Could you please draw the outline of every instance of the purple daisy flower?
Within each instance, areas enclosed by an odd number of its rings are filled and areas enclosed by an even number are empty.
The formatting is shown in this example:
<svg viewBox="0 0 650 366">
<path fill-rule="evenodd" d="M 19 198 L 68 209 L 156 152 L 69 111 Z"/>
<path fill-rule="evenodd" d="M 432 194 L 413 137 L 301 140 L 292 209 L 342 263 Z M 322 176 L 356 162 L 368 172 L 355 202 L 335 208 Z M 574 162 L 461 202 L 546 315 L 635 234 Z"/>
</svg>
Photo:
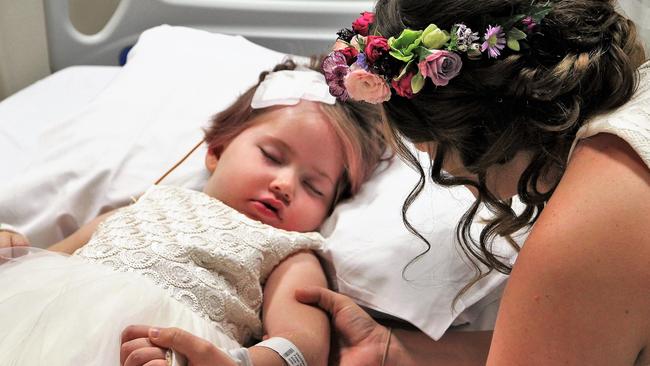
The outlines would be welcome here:
<svg viewBox="0 0 650 366">
<path fill-rule="evenodd" d="M 493 26 L 489 25 L 487 30 L 484 36 L 484 42 L 481 47 L 481 52 L 488 51 L 488 57 L 492 58 L 496 58 L 500 55 L 500 51 L 504 49 L 506 43 L 505 34 L 503 31 L 501 26 Z"/>
</svg>

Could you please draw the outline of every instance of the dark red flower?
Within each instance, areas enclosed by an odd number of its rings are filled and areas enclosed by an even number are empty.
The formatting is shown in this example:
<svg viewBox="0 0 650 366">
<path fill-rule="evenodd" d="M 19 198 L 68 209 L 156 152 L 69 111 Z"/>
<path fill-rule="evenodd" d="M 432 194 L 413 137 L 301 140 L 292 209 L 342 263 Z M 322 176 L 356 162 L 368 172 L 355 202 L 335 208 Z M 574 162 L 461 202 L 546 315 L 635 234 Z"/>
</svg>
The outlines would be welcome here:
<svg viewBox="0 0 650 366">
<path fill-rule="evenodd" d="M 356 59 L 359 53 L 357 49 L 353 47 L 348 47 L 343 49 L 337 50 L 340 52 L 345 56 L 348 66 L 355 62 Z"/>
<path fill-rule="evenodd" d="M 372 64 L 383 55 L 387 53 L 390 49 L 388 42 L 384 37 L 378 36 L 367 36 L 366 41 L 366 45 L 364 51 L 367 60 L 369 64 Z"/>
<path fill-rule="evenodd" d="M 374 21 L 374 13 L 370 12 L 363 12 L 360 17 L 355 20 L 352 24 L 352 27 L 355 32 L 363 36 L 367 36 L 369 31 L 369 27 Z"/>
<path fill-rule="evenodd" d="M 411 80 L 416 73 L 410 72 L 408 74 L 404 75 L 398 80 L 392 80 L 391 85 L 398 95 L 410 99 L 414 96 L 411 84 Z"/>
</svg>

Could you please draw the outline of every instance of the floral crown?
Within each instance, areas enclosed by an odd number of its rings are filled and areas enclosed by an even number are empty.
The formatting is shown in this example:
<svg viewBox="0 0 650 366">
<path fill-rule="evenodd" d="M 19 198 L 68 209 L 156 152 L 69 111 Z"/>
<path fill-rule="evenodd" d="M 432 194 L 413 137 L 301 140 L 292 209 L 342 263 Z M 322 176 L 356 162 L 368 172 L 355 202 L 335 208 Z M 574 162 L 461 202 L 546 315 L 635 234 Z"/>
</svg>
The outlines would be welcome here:
<svg viewBox="0 0 650 366">
<path fill-rule="evenodd" d="M 364 101 L 375 104 L 389 100 L 391 96 L 390 87 L 401 97 L 413 98 L 424 86 L 427 77 L 437 86 L 444 86 L 460 72 L 463 62 L 460 55 L 465 55 L 468 60 L 478 60 L 485 56 L 494 59 L 499 57 L 506 46 L 513 51 L 518 52 L 529 35 L 538 32 L 538 26 L 542 20 L 551 11 L 552 5 L 549 1 L 544 4 L 532 4 L 521 13 L 502 20 L 498 20 L 487 26 L 483 37 L 462 23 L 454 24 L 450 31 L 440 29 L 435 24 L 431 24 L 423 30 L 404 29 L 398 37 L 385 38 L 380 35 L 369 35 L 369 30 L 374 20 L 374 12 L 364 12 L 352 24 L 352 29 L 344 28 L 337 33 L 338 37 L 332 51 L 323 61 L 323 70 L 331 94 L 343 101 L 350 99 Z"/>
</svg>

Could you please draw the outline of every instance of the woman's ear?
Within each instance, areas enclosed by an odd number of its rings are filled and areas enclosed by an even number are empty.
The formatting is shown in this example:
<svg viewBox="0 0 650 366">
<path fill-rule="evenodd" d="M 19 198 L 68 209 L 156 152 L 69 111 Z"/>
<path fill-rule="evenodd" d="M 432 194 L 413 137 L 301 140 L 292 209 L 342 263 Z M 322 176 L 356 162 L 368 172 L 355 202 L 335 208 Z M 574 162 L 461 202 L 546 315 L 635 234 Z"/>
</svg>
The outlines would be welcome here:
<svg viewBox="0 0 650 366">
<path fill-rule="evenodd" d="M 414 143 L 415 148 L 420 151 L 423 152 L 431 154 L 431 144 L 428 142 L 422 142 L 420 143 Z"/>
<path fill-rule="evenodd" d="M 205 163 L 206 167 L 210 173 L 213 173 L 216 168 L 218 161 L 218 157 L 213 149 L 208 148 L 205 159 Z"/>
</svg>

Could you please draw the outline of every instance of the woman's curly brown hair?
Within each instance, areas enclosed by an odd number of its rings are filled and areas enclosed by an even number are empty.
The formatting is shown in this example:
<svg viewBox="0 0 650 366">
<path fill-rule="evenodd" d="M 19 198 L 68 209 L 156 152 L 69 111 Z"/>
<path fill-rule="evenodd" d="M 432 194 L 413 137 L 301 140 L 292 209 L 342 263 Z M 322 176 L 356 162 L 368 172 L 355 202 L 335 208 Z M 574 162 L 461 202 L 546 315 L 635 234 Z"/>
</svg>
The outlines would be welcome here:
<svg viewBox="0 0 650 366">
<path fill-rule="evenodd" d="M 508 274 L 511 269 L 510 265 L 492 253 L 490 244 L 497 235 L 510 238 L 512 234 L 533 224 L 546 204 L 566 167 L 569 151 L 578 130 L 590 117 L 618 107 L 628 101 L 636 89 L 638 76 L 637 69 L 645 57 L 642 46 L 638 43 L 634 24 L 615 11 L 613 1 L 601 0 L 558 0 L 552 2 L 552 11 L 542 20 L 538 34 L 529 36 L 528 47 L 520 52 L 505 52 L 499 60 L 485 59 L 474 61 L 464 59 L 461 73 L 444 87 L 436 87 L 430 83 L 412 100 L 394 95 L 385 105 L 389 125 L 396 137 L 403 137 L 414 142 L 436 141 L 437 147 L 429 174 L 436 183 L 446 186 L 471 185 L 478 191 L 477 200 L 466 213 L 457 227 L 457 238 L 476 269 L 476 277 L 461 293 L 492 270 Z M 530 4 L 530 0 L 379 0 L 376 6 L 376 32 L 385 37 L 398 36 L 404 28 L 421 29 L 432 23 L 443 29 L 450 29 L 454 24 L 463 23 L 474 30 L 483 30 L 491 19 L 511 16 Z M 518 195 L 526 207 L 518 214 L 511 207 L 511 201 L 500 199 L 486 187 L 486 175 L 488 168 L 509 162 L 518 152 L 527 152 L 532 158 L 518 182 Z M 452 151 L 458 153 L 466 169 L 478 177 L 477 181 L 452 177 L 442 171 L 443 161 Z M 414 231 L 406 219 L 406 211 L 422 189 L 425 175 L 423 169 L 402 143 L 397 151 L 421 172 L 421 180 L 404 203 L 403 216 L 406 224 Z M 481 204 L 485 204 L 495 215 L 486 225 L 477 240 L 470 235 L 470 227 Z M 538 191 L 545 185 L 551 190 Z"/>
</svg>

